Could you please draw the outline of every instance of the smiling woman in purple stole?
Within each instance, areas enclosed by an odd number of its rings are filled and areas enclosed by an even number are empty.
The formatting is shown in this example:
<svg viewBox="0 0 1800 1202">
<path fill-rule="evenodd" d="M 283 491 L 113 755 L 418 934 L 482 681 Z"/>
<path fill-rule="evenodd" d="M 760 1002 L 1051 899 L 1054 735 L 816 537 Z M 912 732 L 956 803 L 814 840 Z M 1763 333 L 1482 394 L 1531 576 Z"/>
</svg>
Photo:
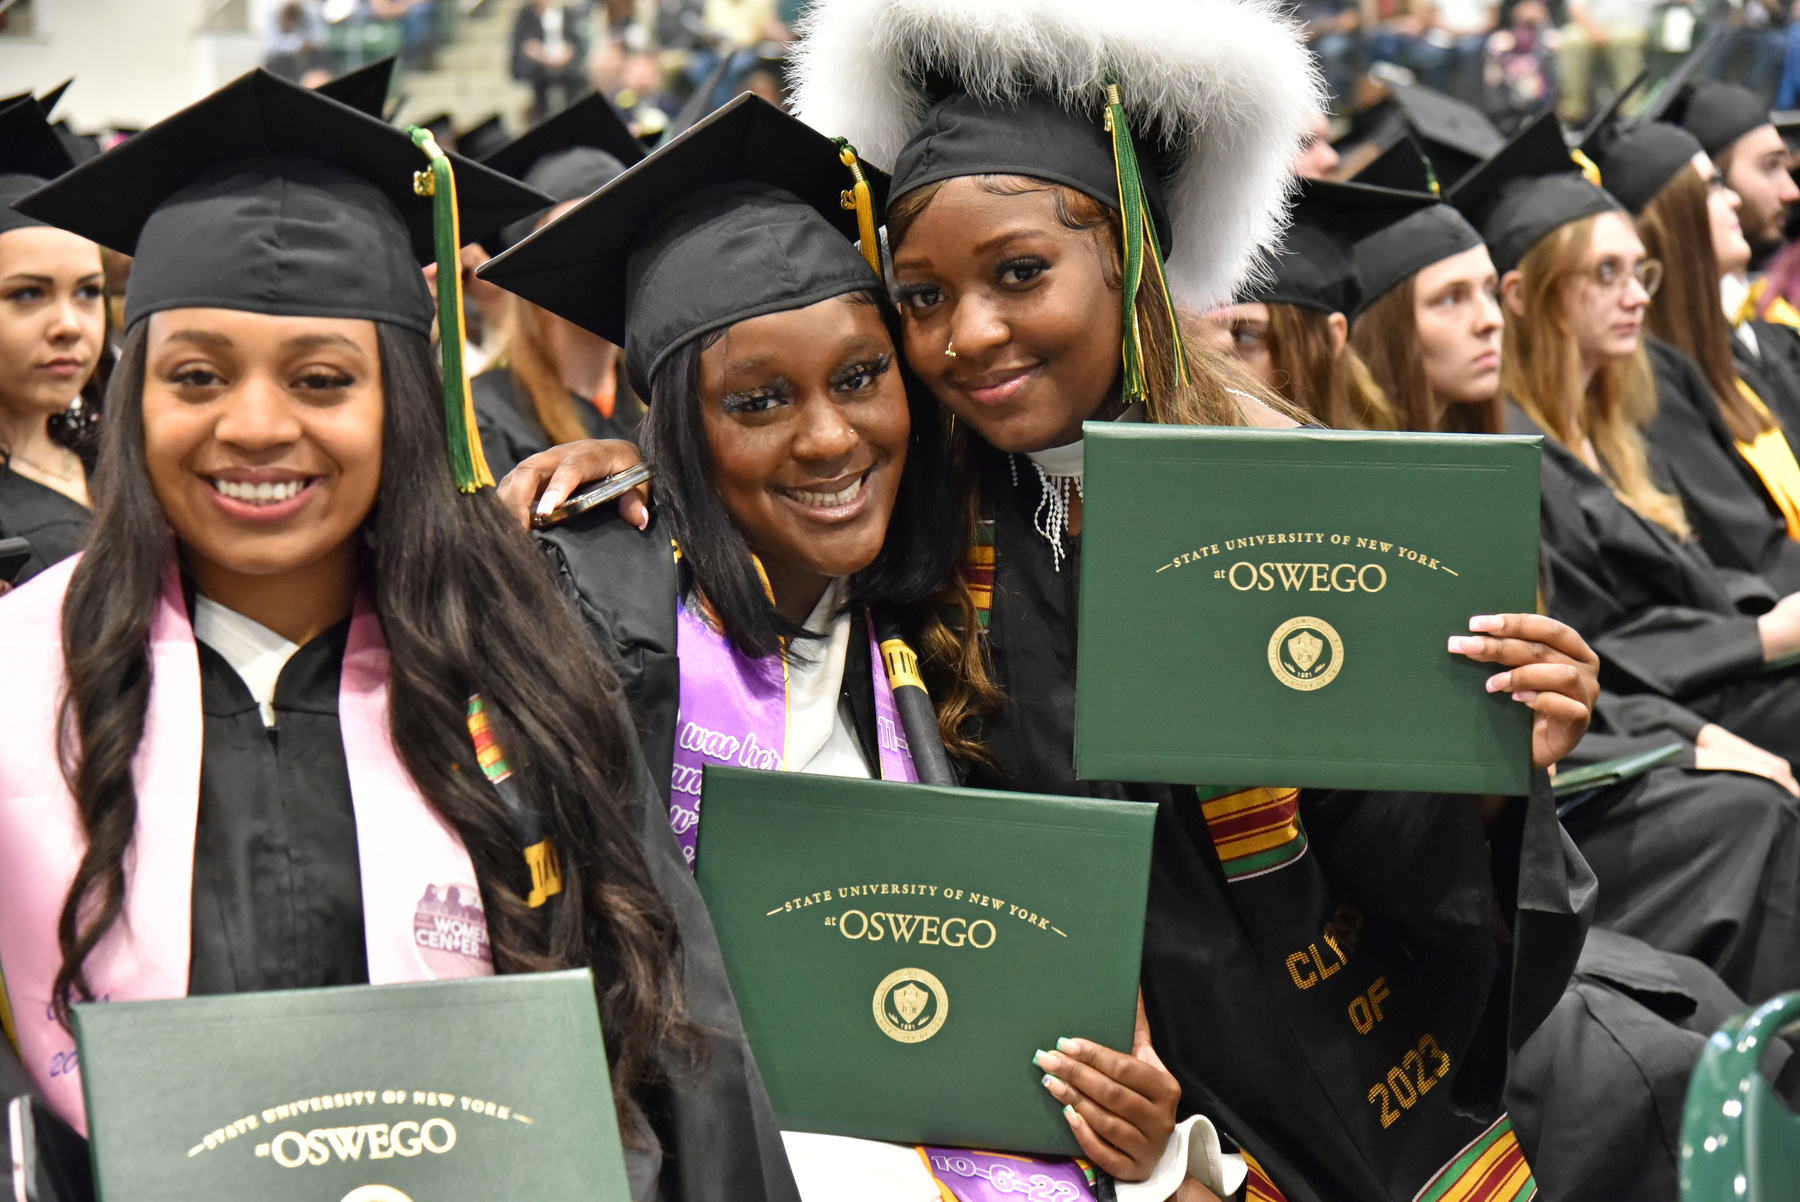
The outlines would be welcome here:
<svg viewBox="0 0 1800 1202">
<path fill-rule="evenodd" d="M 948 637 L 934 601 L 959 563 L 958 511 L 946 501 L 944 439 L 936 405 L 901 365 L 874 234 L 886 176 L 858 165 L 854 153 L 754 98 L 742 97 L 483 270 L 484 277 L 623 346 L 635 387 L 652 402 L 639 438 L 657 474 L 654 507 L 642 529 L 612 512 L 575 518 L 546 537 L 554 564 L 601 642 L 617 660 L 637 710 L 649 761 L 669 774 L 669 820 L 691 856 L 701 824 L 700 773 L 709 764 L 902 781 L 953 782 L 939 721 L 969 705 L 970 686 L 951 680 L 934 708 L 918 677 L 912 645 L 942 646 Z M 850 1179 L 863 1199 L 999 1198 L 1012 1183 L 1075 1202 L 1109 1188 L 1127 1202 L 1206 1198 L 1205 1183 L 1237 1185 L 1208 1125 L 1175 1126 L 1176 1083 L 1145 1044 L 1131 1056 L 1076 1039 L 1040 1056 L 1048 1090 L 1083 1109 L 1070 1123 L 1094 1164 L 788 1132 L 787 1144 L 804 1199 L 837 1199 Z"/>
<path fill-rule="evenodd" d="M 453 282 L 435 307 L 419 266 L 435 256 L 455 278 L 456 228 L 470 238 L 543 207 L 547 198 L 339 103 L 256 71 L 17 204 L 26 212 L 135 256 L 88 550 L 0 600 L 12 684 L 0 697 L 9 750 L 0 765 L 0 954 L 13 1044 L 38 1091 L 72 1125 L 86 1127 L 67 1010 L 72 1003 L 438 979 L 592 966 L 636 1199 L 793 1199 L 794 1189 L 703 906 L 655 799 L 614 677 L 490 488 L 451 335 L 442 379 L 429 340 L 435 313 L 453 328 L 461 311 Z"/>
</svg>

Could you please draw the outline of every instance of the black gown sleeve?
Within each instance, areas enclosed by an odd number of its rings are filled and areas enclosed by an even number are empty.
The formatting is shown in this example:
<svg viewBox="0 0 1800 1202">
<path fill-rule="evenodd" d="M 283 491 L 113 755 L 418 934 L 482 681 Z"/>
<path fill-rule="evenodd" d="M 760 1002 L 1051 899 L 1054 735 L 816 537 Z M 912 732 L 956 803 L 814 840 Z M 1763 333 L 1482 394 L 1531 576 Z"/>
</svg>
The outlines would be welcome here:
<svg viewBox="0 0 1800 1202">
<path fill-rule="evenodd" d="M 1764 660 L 1756 619 L 1738 610 L 1731 587 L 1699 548 L 1683 544 L 1620 502 L 1605 481 L 1546 435 L 1543 449 L 1540 521 L 1545 598 L 1551 615 L 1577 629 L 1602 659 L 1602 683 L 1621 692 L 1656 692 L 1678 699 L 1760 672 Z M 1521 411 L 1510 407 L 1509 430 L 1516 433 L 1543 433 Z"/>
<path fill-rule="evenodd" d="M 1657 385 L 1659 409 L 1646 434 L 1682 499 L 1697 540 L 1717 566 L 1762 574 L 1782 594 L 1800 589 L 1800 543 L 1789 537 L 1785 521 L 1773 504 L 1760 479 L 1738 451 L 1705 375 L 1691 358 L 1673 346 L 1652 337 L 1645 340 Z"/>
<path fill-rule="evenodd" d="M 526 457 L 549 448 L 549 439 L 529 407 L 529 403 L 519 392 L 511 370 L 505 367 L 495 367 L 483 372 L 471 379 L 471 398 L 484 455 L 495 478 L 501 479 Z"/>
<path fill-rule="evenodd" d="M 681 969 L 687 1014 L 704 1032 L 704 1053 L 695 1060 L 673 1050 L 665 1054 L 665 1082 L 647 1092 L 644 1108 L 653 1147 L 627 1150 L 634 1198 L 664 1202 L 709 1202 L 722 1198 L 799 1202 L 780 1133 L 732 994 L 709 913 L 668 822 L 668 799 L 679 698 L 675 605 L 678 577 L 669 539 L 653 516 L 648 531 L 639 531 L 618 517 L 615 506 L 604 506 L 537 535 L 552 570 L 601 649 L 619 673 L 642 747 L 631 749 L 634 813 L 645 858 L 657 890 L 675 913 L 681 940 Z"/>
</svg>

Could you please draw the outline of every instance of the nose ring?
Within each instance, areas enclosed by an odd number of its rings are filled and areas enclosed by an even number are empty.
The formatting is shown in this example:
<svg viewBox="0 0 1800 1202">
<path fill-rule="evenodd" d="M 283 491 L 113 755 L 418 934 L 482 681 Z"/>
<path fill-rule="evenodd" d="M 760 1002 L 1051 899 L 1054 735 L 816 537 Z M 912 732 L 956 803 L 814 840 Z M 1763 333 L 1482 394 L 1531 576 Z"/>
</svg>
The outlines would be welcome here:
<svg viewBox="0 0 1800 1202">
<path fill-rule="evenodd" d="M 946 344 L 946 349 L 944 353 L 946 357 L 954 358 L 958 357 L 953 348 L 953 338 Z"/>
</svg>

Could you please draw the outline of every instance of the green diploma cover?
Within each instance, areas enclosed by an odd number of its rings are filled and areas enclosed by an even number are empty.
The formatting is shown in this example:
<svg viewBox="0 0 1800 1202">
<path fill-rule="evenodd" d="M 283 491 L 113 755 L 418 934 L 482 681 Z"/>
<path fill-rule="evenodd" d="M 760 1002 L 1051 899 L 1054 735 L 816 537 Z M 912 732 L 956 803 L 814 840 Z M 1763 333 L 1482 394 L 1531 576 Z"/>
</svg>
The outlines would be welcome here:
<svg viewBox="0 0 1800 1202">
<path fill-rule="evenodd" d="M 1500 668 L 1446 652 L 1447 637 L 1467 633 L 1472 615 L 1536 611 L 1540 438 L 1530 437 L 1087 424 L 1078 665 L 1076 766 L 1083 779 L 1518 794 L 1529 788 L 1531 712 L 1504 693 L 1487 694 L 1483 681 Z"/>
<path fill-rule="evenodd" d="M 1078 1154 L 1079 1149 L 1031 1057 L 1061 1037 L 1084 1037 L 1128 1052 L 1132 1040 L 1154 817 L 1152 806 L 709 767 L 705 771 L 697 874 L 718 934 L 743 1021 L 781 1124 L 788 1129 L 918 1143 L 974 1146 L 1024 1153 Z"/>
<path fill-rule="evenodd" d="M 78 1006 L 74 1012 L 99 1198 L 106 1202 L 482 1202 L 506 1197 L 562 1202 L 628 1202 L 629 1196 L 591 975 L 578 971 L 377 987 L 366 986 Z"/>
</svg>

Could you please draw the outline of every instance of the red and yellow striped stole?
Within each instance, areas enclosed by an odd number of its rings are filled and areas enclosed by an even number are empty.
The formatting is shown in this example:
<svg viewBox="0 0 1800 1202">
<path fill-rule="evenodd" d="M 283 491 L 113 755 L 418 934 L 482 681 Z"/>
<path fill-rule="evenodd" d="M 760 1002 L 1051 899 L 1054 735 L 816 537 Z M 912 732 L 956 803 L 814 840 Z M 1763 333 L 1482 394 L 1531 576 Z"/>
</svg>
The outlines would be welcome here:
<svg viewBox="0 0 1800 1202">
<path fill-rule="evenodd" d="M 1257 1160 L 1246 1150 L 1240 1150 L 1248 1170 L 1248 1175 L 1246 1183 L 1246 1202 L 1286 1202 L 1285 1197 L 1276 1186 Z"/>
<path fill-rule="evenodd" d="M 1503 1116 L 1468 1145 L 1415 1196 L 1414 1202 L 1527 1202 L 1538 1194 L 1535 1180 L 1507 1116 Z"/>
<path fill-rule="evenodd" d="M 1231 793 L 1202 803 L 1203 813 L 1227 880 L 1245 880 L 1280 868 L 1304 855 L 1308 841 L 1298 815 L 1298 789 L 1258 787 Z"/>
</svg>

